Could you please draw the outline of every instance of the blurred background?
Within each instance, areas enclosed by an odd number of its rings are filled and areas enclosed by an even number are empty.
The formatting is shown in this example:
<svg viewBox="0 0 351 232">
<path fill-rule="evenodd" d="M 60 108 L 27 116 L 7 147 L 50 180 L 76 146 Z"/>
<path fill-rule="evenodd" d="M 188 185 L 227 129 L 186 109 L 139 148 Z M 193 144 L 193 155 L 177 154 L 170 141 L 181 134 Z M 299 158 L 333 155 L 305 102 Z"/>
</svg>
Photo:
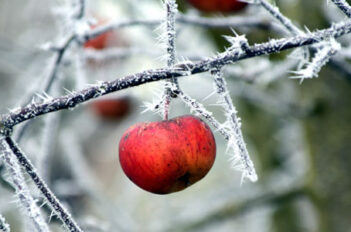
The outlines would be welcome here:
<svg viewBox="0 0 351 232">
<path fill-rule="evenodd" d="M 343 45 L 342 51 L 321 70 L 319 77 L 301 82 L 290 78 L 300 63 L 292 50 L 272 55 L 244 60 L 226 67 L 224 71 L 233 101 L 242 120 L 243 134 L 259 176 L 258 182 L 240 184 L 241 174 L 232 168 L 225 140 L 216 132 L 217 156 L 214 166 L 204 179 L 183 191 L 167 195 L 155 195 L 142 190 L 129 181 L 121 169 L 118 159 L 118 145 L 121 134 L 129 127 L 137 122 L 162 120 L 158 114 L 145 110 L 145 103 L 154 101 L 162 91 L 163 83 L 152 83 L 121 91 L 83 104 L 73 109 L 48 114 L 32 120 L 20 137 L 19 145 L 30 158 L 55 194 L 68 208 L 85 231 L 206 231 L 227 232 L 231 231 L 338 232 L 351 231 L 351 123 L 351 104 L 350 35 L 337 40 Z M 38 99 L 47 97 L 43 87 L 52 75 L 57 54 L 52 47 L 61 46 L 73 31 L 86 29 L 83 24 L 71 22 L 78 5 L 66 0 L 45 1 L 0 0 L 0 113 L 22 106 L 33 96 Z M 102 81 L 109 81 L 144 70 L 166 66 L 165 50 L 162 44 L 162 27 L 138 25 L 113 31 L 85 44 L 73 43 L 66 52 L 56 74 L 56 79 L 48 95 L 57 97 Z M 86 21 L 95 26 L 120 20 L 165 18 L 165 11 L 160 0 L 87 0 Z M 177 24 L 177 61 L 196 60 L 213 56 L 230 45 L 221 35 L 233 35 L 230 28 L 206 28 L 188 24 Z M 277 0 L 275 5 L 300 28 L 306 27 L 312 31 L 325 28 L 346 18 L 333 4 L 325 0 Z M 217 103 L 218 99 L 214 91 L 211 76 L 205 73 L 179 79 L 182 90 L 203 104 L 221 123 L 225 119 L 223 110 Z M 5 168 L 0 161 L 1 178 L 0 191 L 0 212 L 7 220 L 14 232 L 30 231 L 29 223 L 20 207 L 12 186 L 8 184 Z M 262 24 L 275 25 L 274 19 L 258 6 L 250 5 L 236 13 L 203 13 L 184 0 L 177 3 L 182 14 L 212 18 L 222 18 L 234 16 L 246 18 L 262 18 Z M 237 34 L 246 34 L 250 45 L 286 36 L 268 26 L 233 26 Z M 189 114 L 189 109 L 177 98 L 171 105 L 170 117 Z M 51 231 L 65 231 L 56 217 L 51 217 Z M 28 178 L 33 194 L 41 205 L 43 200 Z M 48 221 L 51 212 L 45 203 L 42 210 Z M 23 125 L 19 125 L 14 129 L 17 137 Z"/>
</svg>

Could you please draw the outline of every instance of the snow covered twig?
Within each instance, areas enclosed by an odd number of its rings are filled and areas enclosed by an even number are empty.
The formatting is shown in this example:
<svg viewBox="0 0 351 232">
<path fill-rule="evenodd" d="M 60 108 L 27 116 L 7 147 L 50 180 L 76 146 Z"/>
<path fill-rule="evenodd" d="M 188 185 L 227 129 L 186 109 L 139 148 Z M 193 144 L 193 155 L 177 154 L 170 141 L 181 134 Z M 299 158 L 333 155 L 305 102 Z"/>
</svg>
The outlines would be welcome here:
<svg viewBox="0 0 351 232">
<path fill-rule="evenodd" d="M 39 175 L 29 159 L 27 157 L 20 149 L 14 141 L 9 137 L 5 137 L 1 139 L 1 149 L 4 153 L 7 158 L 9 156 L 5 153 L 12 153 L 16 156 L 19 163 L 25 170 L 26 172 L 31 178 L 46 200 L 60 219 L 68 230 L 72 232 L 80 232 L 82 231 L 72 217 L 56 197 Z M 16 175 L 16 171 L 13 172 L 11 176 Z M 16 163 L 13 160 L 12 163 Z"/>
<path fill-rule="evenodd" d="M 1 157 L 3 160 L 9 173 L 9 178 L 16 191 L 16 194 L 21 204 L 31 220 L 36 231 L 41 232 L 48 232 L 49 230 L 48 226 L 42 216 L 40 212 L 40 208 L 37 206 L 35 201 L 31 195 L 28 187 L 26 183 L 20 167 L 17 160 L 16 160 L 12 150 L 9 147 L 5 139 L 6 138 L 0 138 L 0 147 Z"/>
<path fill-rule="evenodd" d="M 318 43 L 328 38 L 337 38 L 351 32 L 351 22 L 347 21 L 332 25 L 330 28 L 313 32 L 309 34 L 291 37 L 292 38 L 273 40 L 267 42 L 250 46 L 248 50 L 238 56 L 235 52 L 226 52 L 215 57 L 206 59 L 202 61 L 191 64 L 179 64 L 172 68 L 164 68 L 144 71 L 127 76 L 108 82 L 101 82 L 91 87 L 63 96 L 53 99 L 43 103 L 33 103 L 2 116 L 0 123 L 0 128 L 10 128 L 22 122 L 43 114 L 64 109 L 70 109 L 81 103 L 96 97 L 127 88 L 151 82 L 169 79 L 173 77 L 188 76 L 192 74 L 200 73 L 209 71 L 212 67 L 221 66 L 234 63 L 236 61 L 278 52 L 289 49 Z"/>
<path fill-rule="evenodd" d="M 347 17 L 351 18 L 351 6 L 344 0 L 331 0 L 342 12 L 343 10 L 343 12 Z"/>
<path fill-rule="evenodd" d="M 237 116 L 237 112 L 235 107 L 233 104 L 231 97 L 227 88 L 227 84 L 222 73 L 219 69 L 215 69 L 211 71 L 214 78 L 214 82 L 216 91 L 220 97 L 220 104 L 224 106 L 226 114 L 226 120 L 225 124 L 230 136 L 228 142 L 228 147 L 233 149 L 233 154 L 232 158 L 234 167 L 243 172 L 242 179 L 243 180 L 247 178 L 254 182 L 257 180 L 257 175 L 252 161 L 251 160 L 242 134 L 240 118 Z"/>
<path fill-rule="evenodd" d="M 307 63 L 307 65 L 305 68 L 298 71 L 292 73 L 296 74 L 297 75 L 292 78 L 298 78 L 302 80 L 308 78 L 306 79 L 310 78 L 317 77 L 319 72 L 321 69 L 330 59 L 333 56 L 341 49 L 341 45 L 333 39 L 332 38 L 331 42 L 324 43 L 322 47 L 318 49 L 314 57 L 310 63 Z"/>
<path fill-rule="evenodd" d="M 6 222 L 4 217 L 0 214 L 0 231 L 5 232 L 10 232 L 10 225 L 7 223 Z"/>
</svg>

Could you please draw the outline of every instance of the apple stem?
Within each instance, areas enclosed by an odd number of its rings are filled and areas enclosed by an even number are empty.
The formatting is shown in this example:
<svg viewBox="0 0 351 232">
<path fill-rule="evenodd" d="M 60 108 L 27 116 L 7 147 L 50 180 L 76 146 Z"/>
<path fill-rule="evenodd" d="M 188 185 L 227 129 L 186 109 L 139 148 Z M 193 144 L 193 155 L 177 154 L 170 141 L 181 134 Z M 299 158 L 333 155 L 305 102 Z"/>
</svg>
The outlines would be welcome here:
<svg viewBox="0 0 351 232">
<path fill-rule="evenodd" d="M 169 95 L 167 93 L 165 96 L 164 105 L 163 120 L 168 120 L 169 116 L 169 110 L 171 99 Z"/>
</svg>

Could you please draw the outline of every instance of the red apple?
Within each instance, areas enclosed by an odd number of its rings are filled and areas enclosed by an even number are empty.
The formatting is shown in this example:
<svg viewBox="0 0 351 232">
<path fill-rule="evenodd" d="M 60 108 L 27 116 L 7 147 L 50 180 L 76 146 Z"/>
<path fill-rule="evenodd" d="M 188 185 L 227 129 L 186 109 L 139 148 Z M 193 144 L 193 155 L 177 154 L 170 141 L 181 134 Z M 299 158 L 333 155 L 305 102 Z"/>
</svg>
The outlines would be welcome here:
<svg viewBox="0 0 351 232">
<path fill-rule="evenodd" d="M 119 144 L 119 158 L 121 166 L 128 178 L 138 186 L 147 191 L 158 194 L 166 194 L 182 190 L 203 178 L 210 170 L 214 162 L 216 154 L 216 146 L 214 137 L 211 130 L 200 118 L 193 116 L 183 116 L 172 119 L 157 122 L 145 123 L 139 123 L 129 128 L 123 135 Z"/>
<path fill-rule="evenodd" d="M 118 120 L 122 118 L 127 115 L 130 111 L 131 103 L 131 101 L 129 97 L 119 97 L 117 98 L 113 98 L 99 99 L 92 102 L 90 106 L 94 113 L 100 118 L 106 120 Z"/>
<path fill-rule="evenodd" d="M 240 0 L 188 0 L 188 2 L 196 8 L 202 11 L 207 12 L 218 12 L 227 13 L 239 11 L 246 7 L 247 3 L 239 1 Z"/>
</svg>

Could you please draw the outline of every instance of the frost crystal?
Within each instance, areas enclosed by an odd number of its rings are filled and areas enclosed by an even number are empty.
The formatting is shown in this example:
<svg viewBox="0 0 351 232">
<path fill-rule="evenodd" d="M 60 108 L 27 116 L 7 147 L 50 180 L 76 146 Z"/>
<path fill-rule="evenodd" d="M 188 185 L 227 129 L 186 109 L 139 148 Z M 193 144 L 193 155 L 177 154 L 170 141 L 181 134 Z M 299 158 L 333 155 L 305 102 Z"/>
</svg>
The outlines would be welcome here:
<svg viewBox="0 0 351 232">
<path fill-rule="evenodd" d="M 243 172 L 242 179 L 243 180 L 246 178 L 250 179 L 253 182 L 257 181 L 257 175 L 253 163 L 250 158 L 243 137 L 241 130 L 241 124 L 240 119 L 237 115 L 237 112 L 232 102 L 230 95 L 228 91 L 226 82 L 222 75 L 221 70 L 213 70 L 212 73 L 214 77 L 215 88 L 220 97 L 220 100 L 225 109 L 226 115 L 225 113 L 226 118 L 225 127 L 229 134 L 228 144 L 228 148 L 231 148 L 233 151 L 232 161 L 235 168 Z"/>
<path fill-rule="evenodd" d="M 20 167 L 14 155 L 6 143 L 4 138 L 0 138 L 0 157 L 4 162 L 9 173 L 9 179 L 16 191 L 17 196 L 24 209 L 28 215 L 37 231 L 42 232 L 47 232 L 49 231 L 48 227 L 41 214 L 39 209 L 30 193 L 29 189 L 26 183 Z"/>
<path fill-rule="evenodd" d="M 296 74 L 296 76 L 291 78 L 298 78 L 302 80 L 306 78 L 309 78 L 318 77 L 318 74 L 322 67 L 328 62 L 330 58 L 336 54 L 341 48 L 341 45 L 333 39 L 332 38 L 328 44 L 324 42 L 320 44 L 320 48 L 318 48 L 316 53 L 314 57 L 310 63 L 307 63 L 307 66 L 303 69 L 292 73 Z"/>
<path fill-rule="evenodd" d="M 5 219 L 0 213 L 0 231 L 6 232 L 10 232 L 10 225 L 6 223 Z"/>
</svg>

